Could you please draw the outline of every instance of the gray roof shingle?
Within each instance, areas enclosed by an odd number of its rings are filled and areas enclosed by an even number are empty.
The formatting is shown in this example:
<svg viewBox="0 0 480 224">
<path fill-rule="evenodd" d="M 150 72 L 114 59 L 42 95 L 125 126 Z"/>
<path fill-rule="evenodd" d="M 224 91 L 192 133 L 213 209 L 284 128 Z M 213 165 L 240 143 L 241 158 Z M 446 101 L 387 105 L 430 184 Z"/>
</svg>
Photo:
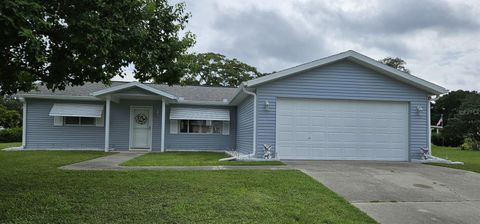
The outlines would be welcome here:
<svg viewBox="0 0 480 224">
<path fill-rule="evenodd" d="M 185 86 L 173 85 L 171 86 L 163 84 L 157 84 L 143 83 L 157 89 L 171 94 L 178 97 L 182 97 L 186 100 L 191 101 L 222 101 L 225 99 L 229 100 L 234 97 L 235 92 L 238 88 L 226 87 L 195 86 Z M 107 88 L 128 83 L 126 82 L 113 81 L 111 86 L 107 86 L 101 83 L 86 83 L 82 86 L 73 86 L 66 87 L 66 89 L 62 91 L 57 90 L 54 92 L 42 85 L 38 85 L 38 90 L 33 90 L 27 93 L 18 93 L 18 95 L 28 94 L 35 95 L 67 96 L 90 96 L 91 93 Z"/>
</svg>

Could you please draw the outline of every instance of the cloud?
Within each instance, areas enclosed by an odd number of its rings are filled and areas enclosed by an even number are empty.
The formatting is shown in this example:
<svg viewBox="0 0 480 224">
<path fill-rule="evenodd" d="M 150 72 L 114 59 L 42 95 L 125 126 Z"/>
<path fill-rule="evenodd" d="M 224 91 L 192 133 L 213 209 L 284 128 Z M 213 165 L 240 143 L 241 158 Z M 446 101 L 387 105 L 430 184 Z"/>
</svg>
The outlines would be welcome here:
<svg viewBox="0 0 480 224">
<path fill-rule="evenodd" d="M 197 44 L 190 50 L 197 52 L 217 52 L 232 58 L 236 58 L 257 67 L 262 72 L 276 71 L 343 51 L 352 49 L 376 59 L 392 56 L 397 56 L 403 58 L 414 75 L 453 90 L 457 89 L 480 90 L 480 25 L 480 2 L 452 0 L 447 1 L 431 0 L 347 0 L 325 1 L 301 0 L 297 1 L 257 0 L 186 0 L 187 10 L 193 13 L 187 28 L 197 35 Z"/>
<path fill-rule="evenodd" d="M 271 10 L 263 10 L 255 8 L 234 13 L 221 12 L 217 15 L 212 27 L 217 30 L 222 30 L 222 35 L 228 37 L 226 45 L 222 47 L 224 55 L 237 55 L 248 62 L 262 64 L 271 61 L 279 61 L 285 63 L 301 63 L 307 60 L 312 60 L 319 56 L 319 52 L 325 52 L 325 41 L 322 37 L 308 31 L 304 28 L 302 23 L 292 18 L 287 18 L 275 11 Z"/>
</svg>

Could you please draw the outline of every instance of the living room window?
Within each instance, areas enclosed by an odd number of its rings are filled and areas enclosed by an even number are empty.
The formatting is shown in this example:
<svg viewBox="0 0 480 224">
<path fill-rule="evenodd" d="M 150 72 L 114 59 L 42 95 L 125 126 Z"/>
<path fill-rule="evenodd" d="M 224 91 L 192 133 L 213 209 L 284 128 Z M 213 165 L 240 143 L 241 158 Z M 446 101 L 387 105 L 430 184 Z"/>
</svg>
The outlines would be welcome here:
<svg viewBox="0 0 480 224">
<path fill-rule="evenodd" d="M 63 117 L 64 125 L 69 126 L 95 126 L 96 124 L 96 120 L 98 119 L 91 117 Z"/>
<path fill-rule="evenodd" d="M 179 129 L 179 133 L 206 134 L 222 134 L 223 132 L 224 122 L 230 122 L 228 121 L 223 121 L 201 120 L 179 120 L 178 124 L 179 126 L 178 131 Z"/>
</svg>

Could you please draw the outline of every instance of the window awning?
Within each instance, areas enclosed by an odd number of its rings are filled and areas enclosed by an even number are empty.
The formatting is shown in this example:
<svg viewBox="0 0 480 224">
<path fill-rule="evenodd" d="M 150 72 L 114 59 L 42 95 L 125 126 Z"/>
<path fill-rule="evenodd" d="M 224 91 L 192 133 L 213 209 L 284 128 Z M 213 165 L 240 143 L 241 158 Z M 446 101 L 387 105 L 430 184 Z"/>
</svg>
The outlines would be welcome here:
<svg viewBox="0 0 480 224">
<path fill-rule="evenodd" d="M 75 104 L 59 103 L 55 103 L 50 111 L 49 116 L 53 116 L 76 117 L 93 117 L 98 118 L 102 117 L 102 113 L 104 105 L 94 104 Z"/>
<path fill-rule="evenodd" d="M 229 109 L 211 108 L 196 108 L 176 107 L 172 107 L 170 111 L 170 119 L 175 120 L 208 120 L 229 121 L 230 119 L 230 113 Z"/>
</svg>

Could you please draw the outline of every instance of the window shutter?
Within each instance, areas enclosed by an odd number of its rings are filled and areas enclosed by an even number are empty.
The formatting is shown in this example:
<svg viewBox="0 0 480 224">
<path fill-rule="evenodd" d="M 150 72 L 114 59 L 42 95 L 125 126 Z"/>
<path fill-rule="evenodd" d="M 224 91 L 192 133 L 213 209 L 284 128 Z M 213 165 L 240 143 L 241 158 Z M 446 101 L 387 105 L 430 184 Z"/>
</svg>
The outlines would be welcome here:
<svg viewBox="0 0 480 224">
<path fill-rule="evenodd" d="M 230 133 L 230 122 L 228 121 L 223 121 L 222 135 L 229 135 Z"/>
<path fill-rule="evenodd" d="M 55 116 L 54 119 L 54 126 L 63 126 L 63 117 L 61 116 Z"/>
<path fill-rule="evenodd" d="M 96 119 L 96 126 L 99 127 L 104 127 L 104 116 L 102 115 L 101 117 L 97 118 Z"/>
<path fill-rule="evenodd" d="M 177 134 L 178 132 L 178 120 L 170 120 L 170 133 L 173 134 Z"/>
</svg>

